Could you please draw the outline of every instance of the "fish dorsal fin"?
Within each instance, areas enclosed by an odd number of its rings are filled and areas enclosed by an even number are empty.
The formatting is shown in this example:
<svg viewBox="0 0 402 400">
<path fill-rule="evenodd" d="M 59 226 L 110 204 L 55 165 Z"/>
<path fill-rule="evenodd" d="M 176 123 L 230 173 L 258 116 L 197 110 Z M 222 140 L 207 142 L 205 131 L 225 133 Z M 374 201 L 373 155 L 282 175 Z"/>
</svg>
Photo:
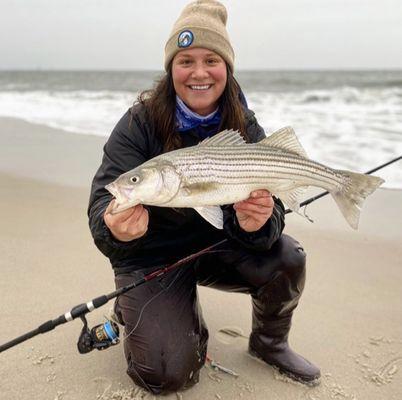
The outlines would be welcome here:
<svg viewBox="0 0 402 400">
<path fill-rule="evenodd" d="M 276 131 L 258 143 L 260 144 L 271 147 L 288 151 L 296 154 L 304 158 L 308 158 L 307 154 L 302 146 L 299 141 L 292 127 L 288 126 Z"/>
<path fill-rule="evenodd" d="M 237 145 L 241 145 L 246 143 L 244 139 L 239 131 L 229 130 L 224 130 L 211 137 L 206 139 L 199 143 L 200 146 L 218 146 Z"/>
</svg>

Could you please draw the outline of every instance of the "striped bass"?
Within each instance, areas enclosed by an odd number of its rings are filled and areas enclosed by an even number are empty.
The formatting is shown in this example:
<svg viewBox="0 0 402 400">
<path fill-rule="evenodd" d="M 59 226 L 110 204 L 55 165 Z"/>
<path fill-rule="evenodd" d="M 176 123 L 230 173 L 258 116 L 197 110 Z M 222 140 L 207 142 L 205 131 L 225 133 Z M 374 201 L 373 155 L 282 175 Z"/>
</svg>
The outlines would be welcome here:
<svg viewBox="0 0 402 400">
<path fill-rule="evenodd" d="M 291 127 L 285 127 L 256 143 L 246 143 L 238 131 L 226 130 L 193 146 L 176 150 L 162 154 L 123 174 L 105 188 L 117 199 L 112 214 L 123 211 L 138 204 L 178 208 L 193 208 L 204 218 L 219 229 L 223 229 L 223 214 L 220 205 L 230 204 L 247 199 L 253 190 L 266 189 L 285 203 L 294 213 L 299 211 L 300 198 L 309 186 L 319 187 L 330 192 L 351 228 L 357 229 L 362 204 L 366 197 L 373 192 L 385 181 L 381 178 L 343 170 L 334 169 L 309 159 Z"/>
</svg>

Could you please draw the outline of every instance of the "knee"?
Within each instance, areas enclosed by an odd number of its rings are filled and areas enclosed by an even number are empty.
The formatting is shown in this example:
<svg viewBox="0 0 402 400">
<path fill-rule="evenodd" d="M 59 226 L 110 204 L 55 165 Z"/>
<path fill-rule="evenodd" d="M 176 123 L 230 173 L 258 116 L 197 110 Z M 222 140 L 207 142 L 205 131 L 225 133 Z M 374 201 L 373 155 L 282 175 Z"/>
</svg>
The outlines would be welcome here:
<svg viewBox="0 0 402 400">
<path fill-rule="evenodd" d="M 194 366 L 192 367 L 187 366 L 179 367 L 176 363 L 175 370 L 164 371 L 166 372 L 161 376 L 162 388 L 162 393 L 166 393 L 179 391 L 189 387 L 199 382 L 199 367 Z"/>
<path fill-rule="evenodd" d="M 197 349 L 193 347 L 183 346 L 180 350 L 173 353 L 158 350 L 153 352 L 153 354 L 148 354 L 144 357 L 138 354 L 126 354 L 128 364 L 127 373 L 136 384 L 156 395 L 171 393 L 191 386 L 197 383 L 199 378 L 199 371 L 205 362 L 206 348 L 205 343 L 205 351 Z"/>
<path fill-rule="evenodd" d="M 162 394 L 166 394 L 180 390 L 198 382 L 199 370 L 200 367 L 185 365 L 181 365 L 180 360 L 179 360 L 173 365 L 162 360 L 151 365 L 145 366 L 141 368 L 135 361 L 131 360 L 128 364 L 127 373 L 136 384 L 156 395 Z"/>
<path fill-rule="evenodd" d="M 306 255 L 300 243 L 288 235 L 282 235 L 274 244 L 269 251 L 258 253 L 244 253 L 243 258 L 240 264 L 237 268 L 242 277 L 253 287 L 258 289 L 270 282 L 278 276 L 284 277 L 289 279 L 293 282 L 298 282 L 303 280 L 305 275 L 306 259 Z"/>
<path fill-rule="evenodd" d="M 288 275 L 295 276 L 304 275 L 306 267 L 306 254 L 303 248 L 299 242 L 293 238 L 287 235 L 282 235 L 278 242 L 278 249 L 280 260 L 281 270 Z"/>
</svg>

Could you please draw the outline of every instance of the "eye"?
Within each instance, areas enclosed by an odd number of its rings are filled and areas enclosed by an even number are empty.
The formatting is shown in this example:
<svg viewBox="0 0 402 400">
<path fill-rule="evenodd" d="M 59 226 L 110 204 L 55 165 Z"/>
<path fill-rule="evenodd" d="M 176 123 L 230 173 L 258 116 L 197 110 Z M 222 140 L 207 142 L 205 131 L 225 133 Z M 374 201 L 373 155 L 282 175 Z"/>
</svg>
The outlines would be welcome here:
<svg viewBox="0 0 402 400">
<path fill-rule="evenodd" d="M 191 65 L 191 60 L 186 58 L 181 58 L 183 59 L 179 59 L 178 62 L 179 65 L 185 65 L 183 66 L 190 65 Z"/>
<path fill-rule="evenodd" d="M 215 58 L 212 58 L 207 60 L 207 64 L 213 65 L 219 63 L 219 60 Z"/>
<path fill-rule="evenodd" d="M 139 181 L 139 177 L 137 176 L 132 176 L 130 179 L 131 182 L 133 183 L 137 183 Z"/>
</svg>

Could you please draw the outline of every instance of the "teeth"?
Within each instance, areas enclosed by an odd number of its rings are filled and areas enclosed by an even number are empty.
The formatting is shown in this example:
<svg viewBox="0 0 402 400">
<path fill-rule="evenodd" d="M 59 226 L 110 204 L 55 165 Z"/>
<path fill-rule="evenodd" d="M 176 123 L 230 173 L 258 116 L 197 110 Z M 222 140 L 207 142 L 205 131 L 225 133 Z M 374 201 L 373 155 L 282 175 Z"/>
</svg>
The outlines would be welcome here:
<svg viewBox="0 0 402 400">
<path fill-rule="evenodd" d="M 204 90 L 209 89 L 211 85 L 191 85 L 190 88 L 194 90 Z"/>
</svg>

